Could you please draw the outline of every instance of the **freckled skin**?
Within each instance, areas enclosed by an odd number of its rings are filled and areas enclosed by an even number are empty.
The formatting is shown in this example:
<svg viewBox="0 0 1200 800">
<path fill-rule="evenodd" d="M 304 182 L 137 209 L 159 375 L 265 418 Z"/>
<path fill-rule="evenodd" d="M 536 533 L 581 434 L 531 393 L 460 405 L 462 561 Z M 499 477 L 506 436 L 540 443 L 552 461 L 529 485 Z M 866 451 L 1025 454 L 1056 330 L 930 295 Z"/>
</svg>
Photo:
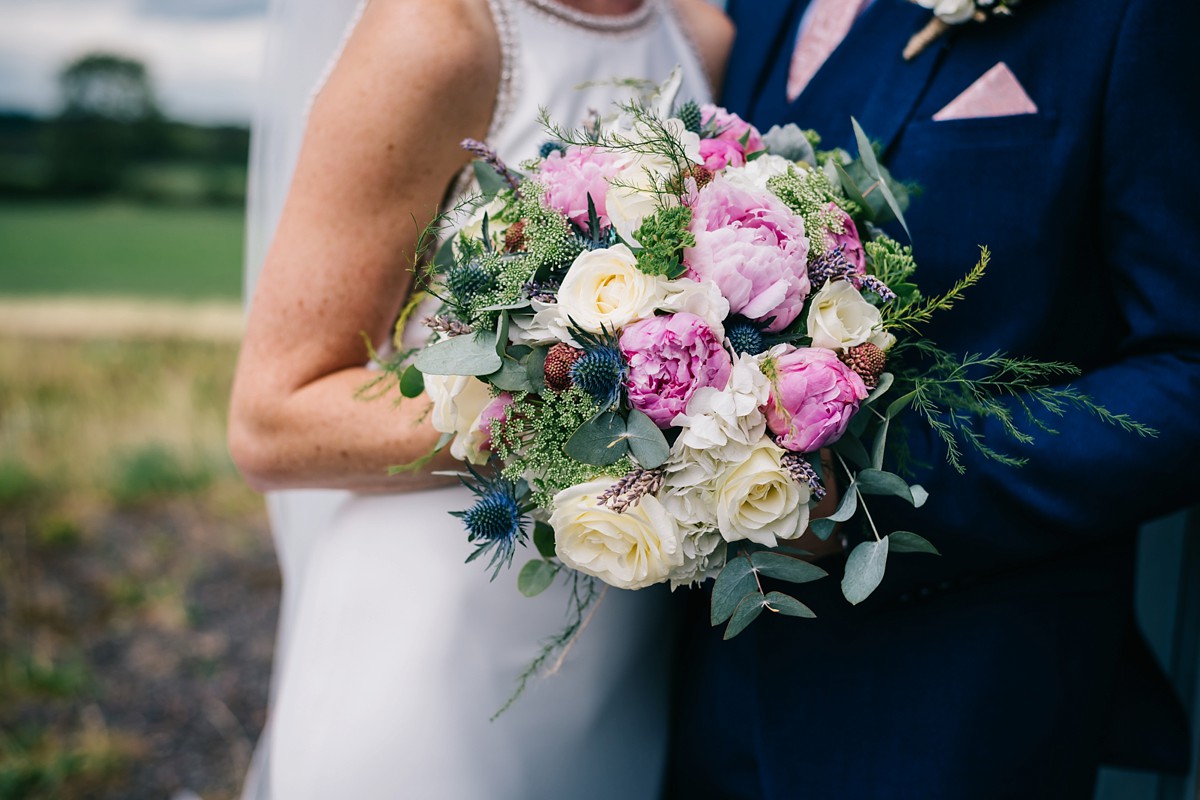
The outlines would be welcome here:
<svg viewBox="0 0 1200 800">
<path fill-rule="evenodd" d="M 413 461 L 430 451 L 439 437 L 428 421 L 429 401 L 423 397 L 401 403 L 356 400 L 354 393 L 375 375 L 367 367 L 364 332 L 378 348 L 391 338 L 391 326 L 411 288 L 410 267 L 419 234 L 432 219 L 452 179 L 470 159 L 458 144 L 463 138 L 485 138 L 499 84 L 501 49 L 485 0 L 391 0 L 369 4 L 340 61 L 314 105 L 291 190 L 255 296 L 238 365 L 231 404 L 229 441 L 232 455 L 248 481 L 259 490 L 307 487 L 400 491 L 439 485 L 447 480 L 429 474 L 457 464 L 445 453 L 418 473 L 388 477 L 387 467 Z M 732 40 L 732 25 L 704 0 L 677 0 L 710 74 L 720 75 Z M 574 0 L 573 5 L 598 13 L 620 13 L 637 0 Z"/>
</svg>

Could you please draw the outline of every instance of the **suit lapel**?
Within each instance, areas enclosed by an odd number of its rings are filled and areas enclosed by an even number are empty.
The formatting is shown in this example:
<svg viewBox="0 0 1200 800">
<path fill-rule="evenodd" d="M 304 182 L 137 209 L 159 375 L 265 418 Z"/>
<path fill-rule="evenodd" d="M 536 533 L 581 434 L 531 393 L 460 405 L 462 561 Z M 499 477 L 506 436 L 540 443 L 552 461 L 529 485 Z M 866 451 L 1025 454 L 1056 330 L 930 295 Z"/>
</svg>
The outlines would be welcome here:
<svg viewBox="0 0 1200 800">
<path fill-rule="evenodd" d="M 793 29 L 789 41 L 792 46 L 776 50 L 772 64 L 762 72 L 761 93 L 750 106 L 753 122 L 760 127 L 789 121 L 821 132 L 827 146 L 840 146 L 855 150 L 850 117 L 857 118 L 869 137 L 881 144 L 885 152 L 903 128 L 942 57 L 948 37 L 944 37 L 911 62 L 904 61 L 901 52 L 909 37 L 927 23 L 931 12 L 907 0 L 875 0 L 793 103 L 786 102 L 787 72 L 796 35 Z M 798 27 L 799 13 L 791 27 Z"/>
<path fill-rule="evenodd" d="M 728 8 L 737 30 L 736 38 L 725 81 L 724 105 L 732 111 L 744 115 L 758 103 L 779 53 L 790 53 L 795 44 L 799 16 L 807 0 L 732 0 Z"/>
</svg>

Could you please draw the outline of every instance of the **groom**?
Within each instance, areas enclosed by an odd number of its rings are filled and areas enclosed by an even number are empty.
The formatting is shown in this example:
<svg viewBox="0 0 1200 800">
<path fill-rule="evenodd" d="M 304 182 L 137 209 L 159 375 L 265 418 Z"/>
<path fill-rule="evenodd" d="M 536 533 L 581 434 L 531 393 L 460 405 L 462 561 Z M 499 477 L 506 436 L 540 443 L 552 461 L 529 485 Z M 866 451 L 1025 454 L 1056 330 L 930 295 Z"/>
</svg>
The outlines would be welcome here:
<svg viewBox="0 0 1200 800">
<path fill-rule="evenodd" d="M 1029 460 L 1020 470 L 969 456 L 963 477 L 947 467 L 940 445 L 921 427 L 908 441 L 931 499 L 921 511 L 886 508 L 886 530 L 915 530 L 934 542 L 944 556 L 897 555 L 876 595 L 857 608 L 845 603 L 833 578 L 810 585 L 816 620 L 762 619 L 730 643 L 707 625 L 707 595 L 695 597 L 682 657 L 671 781 L 673 797 L 828 800 L 1088 800 L 1103 757 L 1139 757 L 1145 766 L 1185 768 L 1187 753 L 1177 711 L 1139 672 L 1127 670 L 1135 532 L 1140 523 L 1195 501 L 1200 431 L 1200 111 L 1195 94 L 1192 38 L 1200 29 L 1200 4 L 1165 0 L 1022 0 L 1009 15 L 957 25 L 908 61 L 900 54 L 932 12 L 904 0 L 730 0 L 729 11 L 738 29 L 724 103 L 763 130 L 791 122 L 821 132 L 824 146 L 853 149 L 852 114 L 878 145 L 894 176 L 922 186 L 907 214 L 923 292 L 940 294 L 975 262 L 982 243 L 995 255 L 983 283 L 926 331 L 940 345 L 962 354 L 997 351 L 1077 364 L 1085 373 L 1074 385 L 1100 403 L 1159 430 L 1158 438 L 1139 438 L 1078 411 L 1045 422 L 1059 432 L 1020 446 L 990 422 L 978 428 L 985 445 Z M 1117 752 L 1112 723 L 1123 707 L 1136 713 L 1116 731 L 1141 752 Z M 939 0 L 940 11 L 961 11 L 971 0 Z"/>
</svg>

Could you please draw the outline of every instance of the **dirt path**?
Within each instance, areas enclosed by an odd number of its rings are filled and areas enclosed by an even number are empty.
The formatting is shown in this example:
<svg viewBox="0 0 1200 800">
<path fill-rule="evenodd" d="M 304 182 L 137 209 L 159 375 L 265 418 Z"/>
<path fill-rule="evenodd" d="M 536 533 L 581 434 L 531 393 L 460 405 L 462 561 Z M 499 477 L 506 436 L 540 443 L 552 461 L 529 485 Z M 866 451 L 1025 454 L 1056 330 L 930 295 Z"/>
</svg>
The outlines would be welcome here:
<svg viewBox="0 0 1200 800">
<path fill-rule="evenodd" d="M 52 338 L 84 339 L 89 338 L 152 339 L 173 338 L 231 342 L 239 341 L 243 330 L 243 312 L 240 304 L 232 301 L 208 301 L 191 303 L 180 301 L 122 298 L 77 297 L 34 298 L 0 297 L 0 335 Z"/>
</svg>

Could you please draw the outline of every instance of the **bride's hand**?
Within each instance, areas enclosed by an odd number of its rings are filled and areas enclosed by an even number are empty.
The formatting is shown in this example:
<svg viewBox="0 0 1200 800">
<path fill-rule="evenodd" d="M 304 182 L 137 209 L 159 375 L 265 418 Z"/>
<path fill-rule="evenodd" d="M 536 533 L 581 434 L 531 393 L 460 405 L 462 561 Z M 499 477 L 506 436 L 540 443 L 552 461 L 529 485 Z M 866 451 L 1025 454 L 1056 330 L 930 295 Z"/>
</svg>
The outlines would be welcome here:
<svg viewBox="0 0 1200 800">
<path fill-rule="evenodd" d="M 486 138 L 499 83 L 501 49 L 485 0 L 393 0 L 369 4 L 329 81 L 315 102 L 291 190 L 253 302 L 235 380 L 230 413 L 230 448 L 236 463 L 252 485 L 260 489 L 312 486 L 363 490 L 417 488 L 443 481 L 425 473 L 388 478 L 387 466 L 413 461 L 431 450 L 439 437 L 428 422 L 428 400 L 359 402 L 354 393 L 371 378 L 362 333 L 379 345 L 390 339 L 390 328 L 410 288 L 411 265 L 419 233 L 433 217 L 446 189 L 469 158 L 458 146 L 463 137 Z M 428 467 L 441 470 L 454 464 L 445 456 Z"/>
</svg>

